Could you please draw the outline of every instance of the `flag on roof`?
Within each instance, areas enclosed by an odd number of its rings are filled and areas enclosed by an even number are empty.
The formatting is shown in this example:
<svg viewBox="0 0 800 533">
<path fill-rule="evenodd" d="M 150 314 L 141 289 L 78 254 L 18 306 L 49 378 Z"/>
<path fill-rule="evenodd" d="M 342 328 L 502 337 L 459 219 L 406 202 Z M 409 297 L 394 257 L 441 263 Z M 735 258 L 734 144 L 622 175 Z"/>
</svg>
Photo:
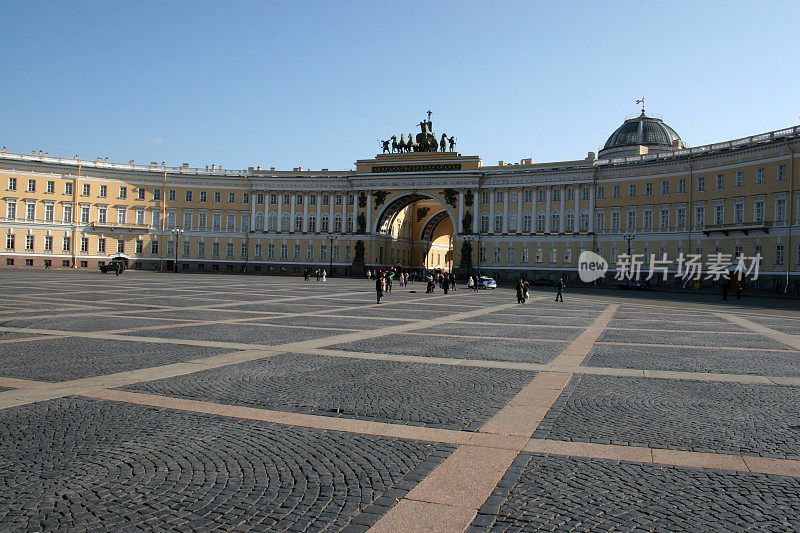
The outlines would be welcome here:
<svg viewBox="0 0 800 533">
<path fill-rule="evenodd" d="M 637 99 L 636 102 L 636 104 L 644 104 L 645 102 L 645 100 L 643 96 L 641 99 Z"/>
</svg>

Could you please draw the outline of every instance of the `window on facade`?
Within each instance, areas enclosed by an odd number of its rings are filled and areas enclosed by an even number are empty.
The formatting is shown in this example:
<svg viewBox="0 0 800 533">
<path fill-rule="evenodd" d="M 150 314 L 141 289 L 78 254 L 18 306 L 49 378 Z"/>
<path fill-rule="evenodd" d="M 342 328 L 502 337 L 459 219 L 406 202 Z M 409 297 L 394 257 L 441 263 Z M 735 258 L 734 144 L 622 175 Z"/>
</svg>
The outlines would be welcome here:
<svg viewBox="0 0 800 533">
<path fill-rule="evenodd" d="M 9 250 L 13 250 L 15 247 L 15 238 L 14 234 L 7 234 L 6 237 L 6 249 Z"/>
<path fill-rule="evenodd" d="M 81 237 L 80 246 L 80 252 L 88 252 L 88 238 L 84 237 Z"/>
<path fill-rule="evenodd" d="M 32 235 L 26 235 L 26 242 L 25 249 L 28 250 L 33 250 L 34 248 L 35 241 L 34 240 L 34 236 Z"/>
<path fill-rule="evenodd" d="M 556 187 L 552 189 L 552 201 L 556 202 L 560 200 L 561 194 L 561 189 Z"/>
<path fill-rule="evenodd" d="M 135 241 L 135 253 L 138 254 L 142 254 L 143 252 L 143 242 L 140 238 Z"/>
<path fill-rule="evenodd" d="M 552 233 L 560 233 L 560 212 L 551 212 L 551 227 L 550 229 Z"/>
<path fill-rule="evenodd" d="M 489 228 L 489 215 L 486 213 L 482 213 L 481 216 L 480 227 L 480 231 L 484 233 L 488 232 Z"/>
<path fill-rule="evenodd" d="M 90 184 L 86 183 L 84 183 L 82 189 L 82 195 L 84 196 L 88 196 L 90 195 L 90 191 L 91 189 Z"/>
<path fill-rule="evenodd" d="M 575 192 L 575 188 L 570 188 L 566 189 L 566 201 L 574 201 Z"/>
<path fill-rule="evenodd" d="M 544 188 L 538 188 L 537 191 L 537 201 L 542 203 L 546 202 L 546 189 Z"/>
<path fill-rule="evenodd" d="M 629 197 L 636 197 L 636 184 L 630 184 L 629 187 Z"/>
<path fill-rule="evenodd" d="M 509 247 L 507 250 L 507 257 L 506 259 L 508 264 L 516 262 L 515 261 L 515 251 L 513 247 Z"/>
<path fill-rule="evenodd" d="M 153 200 L 157 201 L 161 200 L 161 189 L 154 189 L 153 192 Z"/>
<path fill-rule="evenodd" d="M 784 264 L 784 246 L 781 244 L 777 244 L 775 247 L 775 265 L 779 265 L 779 266 Z"/>
<path fill-rule="evenodd" d="M 207 214 L 205 213 L 199 213 L 198 224 L 198 229 L 203 230 L 207 229 Z"/>
<path fill-rule="evenodd" d="M 685 194 L 686 192 L 686 180 L 687 179 L 683 178 L 678 180 L 678 193 L 681 194 Z"/>
<path fill-rule="evenodd" d="M 184 240 L 183 245 L 182 255 L 185 257 L 190 255 L 190 241 L 185 241 Z"/>
<path fill-rule="evenodd" d="M 500 190 L 496 191 L 495 192 L 495 203 L 503 203 L 504 196 L 504 192 Z"/>
<path fill-rule="evenodd" d="M 518 202 L 518 191 L 516 189 L 509 191 L 509 202 L 514 203 Z"/>
<path fill-rule="evenodd" d="M 136 219 L 136 223 L 139 225 L 144 225 L 145 223 L 145 213 L 144 209 L 138 209 L 137 212 Z"/>
<path fill-rule="evenodd" d="M 268 231 L 273 232 L 277 231 L 277 217 L 276 213 L 270 213 L 268 219 Z"/>
<path fill-rule="evenodd" d="M 250 202 L 250 193 L 245 192 L 243 193 L 242 194 L 242 203 L 245 204 L 249 204 Z M 263 195 L 262 197 L 262 205 L 263 203 Z M 235 196 L 234 198 L 234 203 L 235 201 Z"/>
<path fill-rule="evenodd" d="M 100 188 L 98 196 L 103 198 L 107 197 L 107 186 L 105 185 L 100 185 Z"/>
<path fill-rule="evenodd" d="M 82 206 L 81 208 L 81 212 L 80 219 L 81 223 L 87 224 L 89 223 L 90 215 L 90 208 L 87 206 Z"/>
<path fill-rule="evenodd" d="M 697 191 L 700 192 L 704 192 L 705 190 L 705 180 L 704 176 L 698 176 L 697 179 Z"/>
<path fill-rule="evenodd" d="M 705 206 L 695 206 L 695 229 L 702 229 L 705 225 Z"/>
<path fill-rule="evenodd" d="M 724 174 L 717 174 L 716 177 L 716 189 L 719 190 L 723 190 L 724 188 Z"/>
<path fill-rule="evenodd" d="M 354 230 L 354 215 L 350 213 L 347 217 L 347 223 L 346 232 L 351 234 Z"/>
<path fill-rule="evenodd" d="M 214 230 L 217 230 L 221 229 L 221 213 L 212 213 L 212 226 Z"/>
<path fill-rule="evenodd" d="M 334 232 L 341 233 L 342 229 L 342 217 L 339 213 L 334 216 Z"/>
<path fill-rule="evenodd" d="M 517 230 L 517 217 L 516 213 L 513 212 L 509 214 L 509 219 L 508 226 L 509 232 L 516 232 Z"/>
<path fill-rule="evenodd" d="M 36 188 L 36 180 L 30 179 L 28 181 L 28 185 L 27 192 L 35 192 Z"/>
<path fill-rule="evenodd" d="M 782 198 L 775 199 L 775 222 L 782 226 L 786 220 L 786 199 Z"/>
<path fill-rule="evenodd" d="M 329 206 L 330 204 L 330 195 L 326 194 L 323 194 L 322 197 L 322 205 L 325 206 Z"/>
<path fill-rule="evenodd" d="M 572 211 L 568 211 L 565 215 L 565 231 L 568 232 L 574 232 L 574 214 Z"/>
<path fill-rule="evenodd" d="M 489 203 L 489 191 L 484 190 L 482 191 L 481 192 L 481 203 L 485 204 L 488 203 Z"/>
<path fill-rule="evenodd" d="M 653 194 L 653 186 L 652 182 L 646 182 L 645 185 L 645 196 L 652 196 Z"/>
<path fill-rule="evenodd" d="M 636 229 L 637 225 L 637 214 L 635 210 L 627 210 L 627 224 L 626 228 L 628 231 L 632 231 Z"/>
<path fill-rule="evenodd" d="M 617 199 L 621 197 L 621 186 L 619 185 L 614 185 L 613 188 L 613 198 Z"/>
<path fill-rule="evenodd" d="M 307 253 L 306 258 L 310 260 L 313 260 L 314 258 L 314 249 L 313 245 L 308 245 L 307 248 Z"/>
<path fill-rule="evenodd" d="M 124 199 L 127 198 L 127 187 L 120 187 L 119 197 L 120 199 Z"/>
<path fill-rule="evenodd" d="M 220 247 L 218 242 L 214 242 L 213 244 L 212 242 L 212 254 L 211 252 L 212 257 L 219 257 Z"/>
<path fill-rule="evenodd" d="M 620 212 L 618 211 L 612 211 L 611 216 L 611 230 L 617 233 L 620 229 Z"/>
<path fill-rule="evenodd" d="M 202 242 L 198 242 L 198 257 L 204 257 L 205 255 L 205 242 L 201 241 Z"/>
<path fill-rule="evenodd" d="M 599 210 L 595 212 L 595 222 L 594 226 L 595 232 L 600 232 L 604 231 L 605 227 L 604 223 L 605 219 L 604 212 L 605 211 Z"/>
<path fill-rule="evenodd" d="M 546 215 L 543 213 L 539 213 L 537 216 L 537 232 L 540 233 L 544 233 L 546 230 Z"/>
<path fill-rule="evenodd" d="M 35 219 L 35 207 L 37 205 L 33 202 L 28 202 L 26 205 L 26 220 L 30 221 L 34 221 Z"/>
<path fill-rule="evenodd" d="M 503 214 L 501 213 L 495 213 L 495 220 L 494 231 L 495 233 L 499 233 L 503 232 Z"/>
<path fill-rule="evenodd" d="M 653 227 L 653 213 L 652 209 L 644 209 L 643 214 L 643 231 L 652 231 Z"/>
<path fill-rule="evenodd" d="M 328 232 L 330 231 L 329 224 L 329 218 L 328 214 L 324 214 L 321 216 L 320 231 L 323 232 Z"/>
<path fill-rule="evenodd" d="M 530 213 L 526 212 L 523 216 L 523 232 L 530 233 L 531 231 L 532 218 Z"/>
<path fill-rule="evenodd" d="M 676 210 L 676 229 L 681 230 L 685 228 L 686 222 L 686 211 L 685 207 L 677 207 Z"/>
<path fill-rule="evenodd" d="M 73 222 L 73 206 L 71 205 L 65 205 L 63 214 L 64 216 L 63 220 L 65 223 L 69 223 Z"/>
<path fill-rule="evenodd" d="M 342 204 L 342 195 L 340 194 L 336 194 L 335 197 L 335 205 L 337 206 L 341 206 Z"/>
<path fill-rule="evenodd" d="M 233 213 L 228 213 L 226 217 L 226 227 L 228 231 L 233 231 L 235 228 L 235 214 Z M 262 215 L 261 220 L 261 229 L 263 229 L 263 215 L 264 214 L 258 213 Z"/>
<path fill-rule="evenodd" d="M 714 216 L 716 225 L 724 225 L 724 204 L 716 204 L 715 207 L 715 211 Z"/>
<path fill-rule="evenodd" d="M 185 193 L 185 202 L 191 202 L 193 197 L 193 191 L 189 190 L 186 190 Z"/>
<path fill-rule="evenodd" d="M 354 206 L 355 204 L 355 195 L 353 194 L 349 194 L 348 197 L 348 205 L 350 206 Z M 349 250 L 349 247 L 346 249 Z"/>
<path fill-rule="evenodd" d="M 46 192 L 50 194 L 54 194 L 54 188 L 55 182 L 53 181 L 47 181 L 46 184 Z M 65 192 L 65 194 L 69 194 L 66 191 Z"/>
<path fill-rule="evenodd" d="M 12 191 L 16 191 L 17 189 L 17 178 L 9 178 L 8 185 L 8 190 Z"/>
<path fill-rule="evenodd" d="M 207 192 L 205 191 L 200 191 L 199 196 L 199 201 L 202 203 L 206 203 L 207 201 Z"/>
<path fill-rule="evenodd" d="M 53 237 L 49 235 L 46 235 L 44 239 L 44 250 L 47 251 L 52 251 L 53 247 Z"/>
<path fill-rule="evenodd" d="M 143 188 L 138 188 L 138 197 L 136 197 L 140 200 L 144 200 L 145 198 L 145 189 Z"/>
<path fill-rule="evenodd" d="M 661 183 L 661 194 L 664 195 L 668 195 L 669 193 L 669 181 L 665 180 L 664 179 Z"/>
<path fill-rule="evenodd" d="M 764 222 L 764 200 L 758 200 L 754 202 L 754 222 Z"/>
<path fill-rule="evenodd" d="M 316 215 L 312 214 L 310 214 L 308 218 L 308 231 L 311 232 L 316 232 Z"/>
<path fill-rule="evenodd" d="M 294 231 L 297 232 L 302 232 L 303 228 L 302 229 L 303 223 L 303 218 L 302 214 L 297 213 L 296 215 L 295 213 L 294 224 Z"/>
<path fill-rule="evenodd" d="M 744 224 L 744 203 L 741 201 L 737 201 L 734 205 L 734 223 L 740 224 Z"/>
<path fill-rule="evenodd" d="M 125 241 L 122 239 L 118 239 L 117 242 L 117 253 L 124 253 L 125 249 Z"/>
<path fill-rule="evenodd" d="M 777 182 L 781 182 L 786 180 L 786 165 L 784 164 L 779 164 L 777 167 Z"/>
<path fill-rule="evenodd" d="M 589 213 L 584 211 L 585 212 L 581 212 L 580 217 L 580 231 L 583 232 L 587 232 L 589 228 Z"/>
<path fill-rule="evenodd" d="M 660 209 L 659 229 L 664 230 L 669 230 L 669 207 L 664 207 Z"/>
<path fill-rule="evenodd" d="M 756 184 L 763 184 L 764 182 L 765 170 L 764 168 L 757 168 L 756 171 L 756 178 L 755 180 Z"/>
<path fill-rule="evenodd" d="M 582 200 L 589 200 L 590 196 L 590 191 L 589 187 L 583 187 L 582 190 Z"/>
<path fill-rule="evenodd" d="M 596 198 L 599 199 L 604 199 L 604 186 L 598 186 L 596 189 Z"/>
</svg>

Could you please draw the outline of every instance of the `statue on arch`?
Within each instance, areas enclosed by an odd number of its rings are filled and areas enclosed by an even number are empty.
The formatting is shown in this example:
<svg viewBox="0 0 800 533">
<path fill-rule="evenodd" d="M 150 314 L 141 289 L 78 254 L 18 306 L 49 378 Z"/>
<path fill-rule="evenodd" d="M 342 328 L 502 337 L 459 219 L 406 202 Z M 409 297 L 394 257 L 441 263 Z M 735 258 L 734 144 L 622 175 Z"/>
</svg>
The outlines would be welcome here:
<svg viewBox="0 0 800 533">
<path fill-rule="evenodd" d="M 447 140 L 448 138 L 446 134 L 447 133 L 443 133 L 441 137 L 440 144 L 440 150 L 441 152 L 445 152 L 447 147 Z"/>
<path fill-rule="evenodd" d="M 455 137 L 450 137 L 449 140 L 449 150 L 450 152 L 454 152 L 456 142 Z"/>
<path fill-rule="evenodd" d="M 380 142 L 382 146 L 382 153 L 385 153 L 390 152 L 390 140 L 379 140 L 379 144 Z"/>
</svg>

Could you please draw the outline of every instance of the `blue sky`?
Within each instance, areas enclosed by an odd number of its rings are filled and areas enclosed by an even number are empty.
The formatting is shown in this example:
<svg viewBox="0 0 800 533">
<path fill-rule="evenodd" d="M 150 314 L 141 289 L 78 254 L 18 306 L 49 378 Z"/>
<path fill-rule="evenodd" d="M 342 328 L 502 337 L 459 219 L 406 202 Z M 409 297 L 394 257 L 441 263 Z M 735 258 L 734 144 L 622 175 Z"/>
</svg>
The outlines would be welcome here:
<svg viewBox="0 0 800 533">
<path fill-rule="evenodd" d="M 55 156 L 108 157 L 114 161 L 221 164 L 226 168 L 266 167 L 351 169 L 356 159 L 371 157 L 380 150 L 377 139 L 410 132 L 430 108 L 435 132 L 456 136 L 460 153 L 481 156 L 486 164 L 532 157 L 538 162 L 579 159 L 598 149 L 625 117 L 639 112 L 634 100 L 645 95 L 648 113 L 662 116 L 690 146 L 718 142 L 800 123 L 800 31 L 800 1 L 743 2 L 439 2 L 315 1 L 289 2 L 6 2 L 0 3 L 0 98 L 4 109 L 0 123 L 0 144 L 15 152 L 46 151 Z"/>
</svg>

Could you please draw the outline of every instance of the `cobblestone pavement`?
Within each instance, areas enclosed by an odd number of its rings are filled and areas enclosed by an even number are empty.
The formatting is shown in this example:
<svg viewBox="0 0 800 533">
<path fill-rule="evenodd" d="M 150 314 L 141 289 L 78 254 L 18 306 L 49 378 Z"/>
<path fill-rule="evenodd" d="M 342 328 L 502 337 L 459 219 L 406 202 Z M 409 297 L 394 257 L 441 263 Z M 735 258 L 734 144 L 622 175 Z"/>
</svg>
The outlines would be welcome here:
<svg viewBox="0 0 800 533">
<path fill-rule="evenodd" d="M 398 286 L 377 306 L 372 281 L 331 278 L 324 283 L 292 277 L 163 274 L 129 271 L 118 277 L 96 273 L 7 269 L 0 280 L 0 474 L 0 530 L 340 531 L 629 530 L 800 531 L 800 310 L 768 300 L 732 302 L 623 291 L 569 292 L 564 303 L 554 303 L 552 288 L 535 287 L 532 301 L 518 306 L 512 289 L 425 294 L 423 285 Z"/>
<path fill-rule="evenodd" d="M 124 529 L 219 530 L 338 530 L 350 525 L 367 526 L 453 450 L 449 445 L 320 431 L 99 401 L 67 398 L 0 411 L 2 461 L 0 465 L 0 522 L 10 529 L 33 531 L 52 530 L 120 530 Z"/>
<path fill-rule="evenodd" d="M 723 383 L 586 375 L 576 376 L 539 426 L 534 436 L 552 439 L 723 453 L 731 453 L 800 459 L 800 388 L 755 384 Z"/>
<path fill-rule="evenodd" d="M 522 453 L 482 508 L 469 531 L 639 531 L 796 531 L 800 522 L 800 501 L 796 496 L 800 490 L 800 483 L 797 478 L 640 464 L 620 461 L 550 456 Z"/>
<path fill-rule="evenodd" d="M 168 379 L 131 385 L 125 389 L 178 397 L 330 416 L 337 416 L 456 429 L 476 430 L 512 398 L 535 374 L 521 371 L 424 365 L 396 362 L 333 358 L 296 354 L 284 354 L 275 357 Z"/>
</svg>

